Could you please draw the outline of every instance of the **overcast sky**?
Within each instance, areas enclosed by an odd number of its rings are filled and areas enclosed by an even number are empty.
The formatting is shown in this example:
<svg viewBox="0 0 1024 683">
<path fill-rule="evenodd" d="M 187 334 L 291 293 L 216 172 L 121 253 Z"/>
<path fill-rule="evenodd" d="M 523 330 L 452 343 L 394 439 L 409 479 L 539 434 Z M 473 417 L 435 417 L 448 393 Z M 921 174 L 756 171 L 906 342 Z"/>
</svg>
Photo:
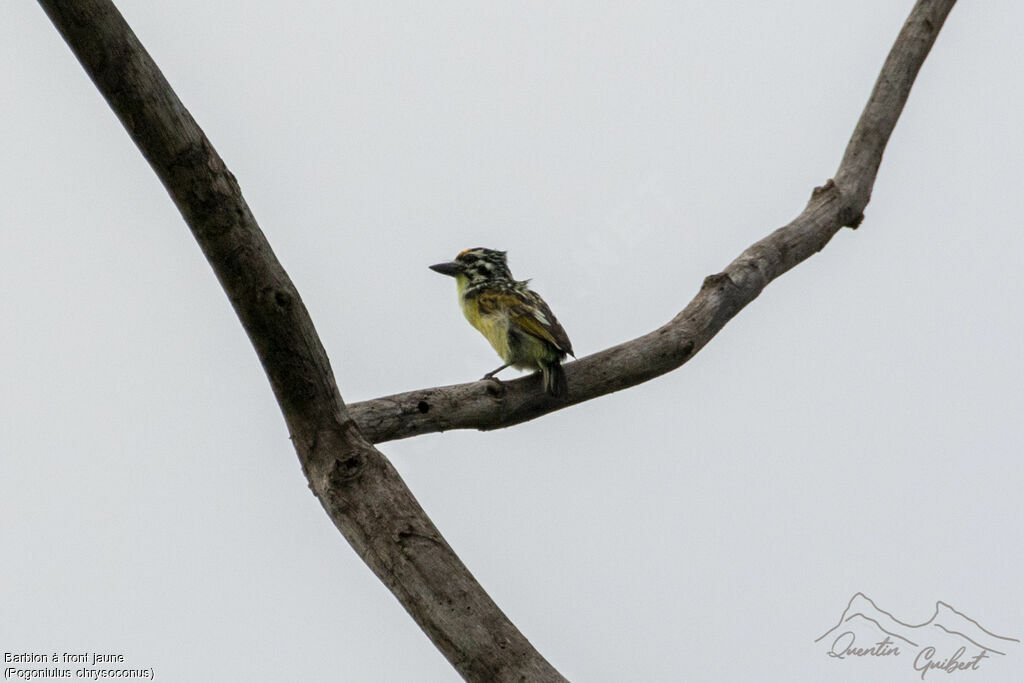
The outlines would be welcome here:
<svg viewBox="0 0 1024 683">
<path fill-rule="evenodd" d="M 460 557 L 537 649 L 574 681 L 917 681 L 911 657 L 832 659 L 815 639 L 834 625 L 858 590 L 905 623 L 927 622 L 940 599 L 1002 637 L 1024 638 L 1024 459 L 1022 96 L 1024 4 L 991 0 L 955 7 L 922 71 L 885 155 L 864 224 L 775 282 L 685 367 L 660 379 L 502 431 L 435 434 L 381 446 Z M 426 268 L 474 245 L 508 250 L 512 272 L 544 294 L 582 357 L 661 326 L 745 247 L 792 219 L 833 171 L 911 2 L 576 2 L 302 3 L 121 0 L 118 6 L 239 181 L 260 224 L 310 309 L 347 401 L 474 379 L 499 364 L 491 348 L 460 316 L 452 282 Z M 7 652 L 111 652 L 167 681 L 456 681 L 456 673 L 336 531 L 308 489 L 262 369 L 225 296 L 165 191 L 37 4 L 5 3 L 0 78 L 0 379 L 0 650 Z M 1024 647 L 1019 644 L 955 678 L 972 683 L 1024 679 Z"/>
</svg>

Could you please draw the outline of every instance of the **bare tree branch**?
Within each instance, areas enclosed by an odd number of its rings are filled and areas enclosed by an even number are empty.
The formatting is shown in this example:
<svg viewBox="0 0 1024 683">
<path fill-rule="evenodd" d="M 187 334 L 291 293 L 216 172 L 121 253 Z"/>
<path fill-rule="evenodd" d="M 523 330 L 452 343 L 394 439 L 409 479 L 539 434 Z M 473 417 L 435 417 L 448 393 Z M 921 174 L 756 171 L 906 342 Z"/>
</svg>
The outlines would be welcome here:
<svg viewBox="0 0 1024 683">
<path fill-rule="evenodd" d="M 325 352 L 298 293 L 275 256 L 250 211 L 236 181 L 115 7 L 107 0 L 39 0 L 41 4 L 169 192 L 218 277 L 255 348 L 277 397 L 309 485 L 338 529 L 398 599 L 462 676 L 471 681 L 564 681 L 494 604 L 435 528 L 387 459 L 362 437 L 346 411 Z"/>
<path fill-rule="evenodd" d="M 637 384 L 681 366 L 774 279 L 823 248 L 842 226 L 857 227 L 868 202 L 884 149 L 917 74 L 955 0 L 918 0 L 894 45 L 834 178 L 815 190 L 806 209 L 789 224 L 749 247 L 720 274 L 708 277 L 695 298 L 672 321 L 652 333 L 569 364 L 570 399 L 558 402 L 542 392 L 533 376 L 504 384 L 476 383 L 411 392 L 346 407 L 337 388 L 330 364 L 299 294 L 274 255 L 243 198 L 237 183 L 110 0 L 39 0 L 41 4 L 170 193 L 226 291 L 259 356 L 280 405 L 309 485 L 340 531 L 467 681 L 552 681 L 563 680 L 488 597 L 434 527 L 387 459 L 366 440 L 381 441 L 452 428 L 492 429 L 525 421 L 569 405 Z"/>
<path fill-rule="evenodd" d="M 885 147 L 901 113 L 915 78 L 956 0 L 918 0 L 888 55 L 834 178 L 814 190 L 807 206 L 793 221 L 749 247 L 720 273 L 706 278 L 698 294 L 676 317 L 653 332 L 565 365 L 569 386 L 569 399 L 559 401 L 541 392 L 535 375 L 499 385 L 486 381 L 418 390 L 351 404 L 348 411 L 366 438 L 376 443 L 439 431 L 472 428 L 486 431 L 528 421 L 559 409 L 645 382 L 680 367 L 706 345 L 736 314 L 757 297 L 770 282 L 826 246 L 835 233 L 845 226 L 856 228 L 863 218 Z"/>
</svg>

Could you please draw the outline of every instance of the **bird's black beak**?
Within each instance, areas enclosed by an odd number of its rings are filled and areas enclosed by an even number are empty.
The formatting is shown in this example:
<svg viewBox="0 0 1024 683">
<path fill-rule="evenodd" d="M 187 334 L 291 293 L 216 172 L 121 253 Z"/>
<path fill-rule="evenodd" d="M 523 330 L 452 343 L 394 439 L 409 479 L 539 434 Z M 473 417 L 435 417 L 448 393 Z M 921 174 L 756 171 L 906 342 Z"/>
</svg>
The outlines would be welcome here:
<svg viewBox="0 0 1024 683">
<path fill-rule="evenodd" d="M 445 263 L 441 263 L 429 266 L 430 269 L 436 272 L 453 277 L 463 272 L 463 266 L 457 262 L 447 262 Z"/>
</svg>

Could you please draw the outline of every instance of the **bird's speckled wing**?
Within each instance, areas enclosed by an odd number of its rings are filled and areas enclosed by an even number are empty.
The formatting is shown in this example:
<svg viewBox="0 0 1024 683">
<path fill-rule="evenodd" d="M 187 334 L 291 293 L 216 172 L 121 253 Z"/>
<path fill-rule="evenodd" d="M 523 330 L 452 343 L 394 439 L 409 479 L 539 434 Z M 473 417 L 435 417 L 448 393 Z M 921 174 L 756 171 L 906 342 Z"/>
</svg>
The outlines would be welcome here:
<svg viewBox="0 0 1024 683">
<path fill-rule="evenodd" d="M 545 340 L 564 353 L 573 355 L 572 346 L 565 331 L 542 298 L 530 289 L 522 293 L 511 289 L 506 289 L 501 291 L 482 293 L 477 297 L 481 315 L 492 315 L 505 311 L 509 317 L 509 322 L 532 336 Z"/>
</svg>

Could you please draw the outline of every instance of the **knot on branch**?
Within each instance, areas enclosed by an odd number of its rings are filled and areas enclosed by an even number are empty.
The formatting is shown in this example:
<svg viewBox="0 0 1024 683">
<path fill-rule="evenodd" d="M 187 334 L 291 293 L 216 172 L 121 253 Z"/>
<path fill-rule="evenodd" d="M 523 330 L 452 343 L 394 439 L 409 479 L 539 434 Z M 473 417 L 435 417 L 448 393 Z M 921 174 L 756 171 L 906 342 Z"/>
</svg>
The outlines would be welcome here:
<svg viewBox="0 0 1024 683">
<path fill-rule="evenodd" d="M 415 520 L 410 520 L 403 523 L 399 528 L 394 530 L 392 534 L 392 539 L 402 550 L 407 556 L 415 556 L 419 549 L 414 544 L 421 546 L 425 544 L 443 546 L 444 542 L 435 529 L 425 525 L 417 524 Z"/>
<path fill-rule="evenodd" d="M 315 431 L 307 449 L 301 449 L 300 458 L 323 477 L 329 488 L 335 484 L 342 484 L 360 476 L 367 465 L 367 449 L 373 450 L 363 439 L 354 421 L 346 416 L 335 424 Z"/>
<path fill-rule="evenodd" d="M 725 272 L 721 272 L 706 277 L 702 284 L 701 290 L 716 290 L 720 292 L 728 288 L 735 288 L 736 284 L 732 279 L 729 274 Z"/>
<path fill-rule="evenodd" d="M 485 382 L 485 390 L 488 395 L 493 398 L 500 399 L 506 395 L 507 389 L 503 381 L 495 377 L 490 377 Z"/>
<path fill-rule="evenodd" d="M 863 212 L 857 210 L 852 207 L 846 206 L 841 209 L 839 215 L 840 222 L 843 227 L 847 227 L 856 230 L 862 222 L 864 218 Z"/>
<path fill-rule="evenodd" d="M 328 472 L 328 486 L 333 489 L 343 486 L 360 477 L 365 469 L 366 461 L 361 453 L 353 453 L 336 459 Z"/>
<path fill-rule="evenodd" d="M 833 191 L 837 189 L 834 179 L 829 178 L 824 185 L 815 187 L 812 191 L 811 201 L 820 199 L 825 194 Z"/>
<path fill-rule="evenodd" d="M 824 185 L 816 187 L 812 190 L 811 202 L 822 202 L 837 201 L 841 202 L 837 217 L 841 226 L 855 229 L 862 223 L 864 216 L 862 210 L 855 208 L 849 204 L 849 193 L 844 193 L 834 179 L 829 178 Z"/>
<path fill-rule="evenodd" d="M 293 295 L 285 289 L 272 289 L 272 297 L 269 297 L 278 308 L 282 309 L 282 311 L 287 312 L 291 310 L 294 299 Z"/>
</svg>

